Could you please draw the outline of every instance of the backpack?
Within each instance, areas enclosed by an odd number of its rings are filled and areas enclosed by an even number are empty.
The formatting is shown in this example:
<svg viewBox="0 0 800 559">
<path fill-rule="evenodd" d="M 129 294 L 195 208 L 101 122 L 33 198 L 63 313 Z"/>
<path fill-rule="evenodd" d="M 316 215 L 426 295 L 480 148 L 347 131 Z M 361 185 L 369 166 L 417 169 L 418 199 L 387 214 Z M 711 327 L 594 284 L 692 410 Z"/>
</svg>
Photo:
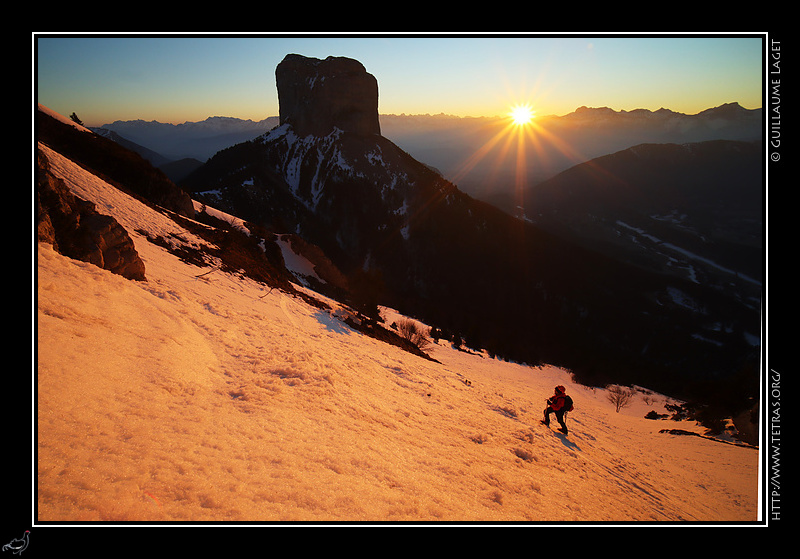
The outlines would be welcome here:
<svg viewBox="0 0 800 559">
<path fill-rule="evenodd" d="M 564 405 L 563 408 L 565 412 L 568 412 L 573 411 L 574 407 L 572 398 L 568 395 L 565 395 Z"/>
</svg>

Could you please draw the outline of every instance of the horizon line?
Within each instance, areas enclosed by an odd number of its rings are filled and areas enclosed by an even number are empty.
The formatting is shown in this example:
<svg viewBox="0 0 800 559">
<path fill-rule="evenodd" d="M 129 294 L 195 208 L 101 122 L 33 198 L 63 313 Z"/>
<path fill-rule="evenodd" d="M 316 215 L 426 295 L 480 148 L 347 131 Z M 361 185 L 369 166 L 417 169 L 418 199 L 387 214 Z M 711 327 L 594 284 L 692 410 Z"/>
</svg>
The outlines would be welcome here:
<svg viewBox="0 0 800 559">
<path fill-rule="evenodd" d="M 741 103 L 735 101 L 724 103 L 701 110 L 696 113 L 684 113 L 663 107 L 654 110 L 645 108 L 625 109 L 616 109 L 606 106 L 594 106 L 582 105 L 567 113 L 561 114 L 547 114 L 537 115 L 535 119 L 550 118 L 560 118 L 574 114 L 582 109 L 595 110 L 607 109 L 619 114 L 636 112 L 640 111 L 654 113 L 661 111 L 668 111 L 678 115 L 695 116 L 707 111 L 730 105 L 736 105 L 747 111 L 763 110 L 763 106 L 751 108 L 744 107 Z M 105 124 L 112 124 L 116 122 L 134 122 L 139 121 L 150 123 L 168 124 L 175 126 L 204 122 L 213 118 L 232 119 L 243 121 L 262 122 L 271 118 L 280 118 L 277 114 L 258 119 L 239 117 L 219 114 L 209 116 L 204 119 L 191 121 L 187 120 L 180 122 L 160 121 L 156 119 L 148 120 L 141 118 L 123 120 L 117 119 Z M 442 112 L 438 113 L 407 113 L 379 112 L 377 116 L 414 117 L 419 117 L 469 119 L 489 119 L 508 118 L 508 115 L 460 115 Z"/>
</svg>

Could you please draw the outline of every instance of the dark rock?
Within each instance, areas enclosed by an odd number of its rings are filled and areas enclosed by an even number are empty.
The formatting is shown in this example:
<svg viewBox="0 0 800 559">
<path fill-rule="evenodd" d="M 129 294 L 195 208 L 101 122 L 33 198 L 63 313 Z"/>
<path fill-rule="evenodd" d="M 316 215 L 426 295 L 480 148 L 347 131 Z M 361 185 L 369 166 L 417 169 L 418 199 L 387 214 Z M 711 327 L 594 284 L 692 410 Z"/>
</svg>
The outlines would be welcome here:
<svg viewBox="0 0 800 559">
<path fill-rule="evenodd" d="M 51 174 L 46 157 L 40 151 L 37 155 L 36 224 L 37 241 L 51 243 L 57 251 L 71 258 L 91 263 L 129 279 L 145 280 L 145 267 L 135 248 L 134 244 L 127 232 L 114 218 L 97 212 L 93 203 L 82 200 L 71 193 L 62 180 Z"/>
<path fill-rule="evenodd" d="M 359 61 L 342 57 L 328 57 L 322 60 L 291 54 L 286 56 L 276 69 L 276 78 L 279 101 L 280 124 L 290 123 L 299 136 L 315 135 L 325 136 L 336 127 L 346 132 L 362 135 L 380 134 L 378 114 L 378 87 L 376 78 L 368 73 Z"/>
</svg>

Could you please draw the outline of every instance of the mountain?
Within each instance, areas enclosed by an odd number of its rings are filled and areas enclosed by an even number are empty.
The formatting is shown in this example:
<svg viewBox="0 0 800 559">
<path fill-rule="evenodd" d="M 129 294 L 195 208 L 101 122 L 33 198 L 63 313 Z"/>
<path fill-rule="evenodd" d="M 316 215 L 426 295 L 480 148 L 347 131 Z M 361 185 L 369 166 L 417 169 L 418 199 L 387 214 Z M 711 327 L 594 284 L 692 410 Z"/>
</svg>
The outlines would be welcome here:
<svg viewBox="0 0 800 559">
<path fill-rule="evenodd" d="M 111 129 L 90 127 L 88 129 L 100 136 L 107 138 L 140 155 L 155 167 L 171 163 L 170 159 L 146 147 L 131 141 Z"/>
<path fill-rule="evenodd" d="M 130 121 L 117 121 L 97 127 L 90 128 L 93 132 L 113 140 L 139 154 L 165 173 L 174 182 L 179 182 L 215 153 L 229 146 L 254 138 L 275 125 L 277 119 L 273 117 L 259 121 L 245 120 L 229 117 L 211 117 L 201 122 L 191 122 L 175 125 L 154 121 L 148 122 L 142 120 Z"/>
<path fill-rule="evenodd" d="M 161 170 L 162 170 L 169 179 L 176 183 L 178 183 L 197 169 L 204 163 L 194 158 L 185 158 L 179 160 L 167 162 L 156 166 Z"/>
<path fill-rule="evenodd" d="M 508 211 L 506 200 L 516 190 L 518 159 L 523 163 L 525 182 L 530 185 L 546 180 L 574 165 L 642 143 L 689 143 L 720 139 L 754 141 L 762 138 L 763 118 L 761 109 L 745 109 L 737 103 L 729 103 L 691 115 L 674 112 L 667 109 L 620 111 L 604 108 L 581 107 L 566 115 L 543 115 L 536 118 L 532 127 L 525 129 L 522 150 L 508 148 L 509 142 L 516 142 L 516 131 L 505 117 L 458 117 L 450 115 L 404 115 L 383 114 L 378 116 L 381 133 L 416 159 L 432 167 L 471 196 L 499 205 Z M 189 158 L 205 161 L 218 151 L 260 135 L 278 125 L 279 117 L 270 117 L 261 121 L 243 120 L 227 117 L 212 117 L 204 121 L 174 125 L 151 121 L 116 121 L 101 128 L 148 148 L 169 160 Z"/>
<path fill-rule="evenodd" d="M 215 116 L 200 122 L 187 122 L 176 125 L 154 121 L 135 120 L 131 121 L 117 121 L 91 129 L 97 132 L 103 130 L 107 133 L 114 133 L 123 138 L 157 153 L 167 161 L 173 161 L 190 158 L 205 161 L 218 151 L 235 144 L 252 139 L 275 126 L 278 117 L 269 117 L 260 121 L 245 120 L 229 117 Z M 160 166 L 162 160 L 155 163 Z"/>
<path fill-rule="evenodd" d="M 516 215 L 544 229 L 617 258 L 724 290 L 734 290 L 755 309 L 760 306 L 763 271 L 764 186 L 763 146 L 760 142 L 718 140 L 684 144 L 643 144 L 578 165 L 526 190 L 517 202 Z"/>
<path fill-rule="evenodd" d="M 140 236 L 186 262 L 198 266 L 213 262 L 214 268 L 226 273 L 234 273 L 300 298 L 307 298 L 304 292 L 295 290 L 292 281 L 315 287 L 319 292 L 342 297 L 349 287 L 340 272 L 319 248 L 294 235 L 275 235 L 254 224 L 246 224 L 238 219 L 193 201 L 141 156 L 40 105 L 37 114 L 37 158 L 35 204 L 36 240 L 52 245 L 59 253 L 82 262 L 87 262 L 129 279 L 147 281 L 145 266 L 134 246 L 133 238 Z M 74 195 L 67 187 L 72 173 L 52 168 L 53 148 L 68 153 L 92 176 L 96 176 L 180 224 L 189 234 L 139 227 L 122 227 L 108 212 L 109 200 L 101 199 L 99 204 Z M 408 340 L 376 323 L 350 317 L 345 321 L 357 331 L 426 358 L 426 354 Z M 316 306 L 326 306 L 309 297 Z"/>
<path fill-rule="evenodd" d="M 220 151 L 181 184 L 197 199 L 277 233 L 295 233 L 319 247 L 348 276 L 377 293 L 382 302 L 425 321 L 476 348 L 522 362 L 555 364 L 569 368 L 586 383 L 633 382 L 675 394 L 726 401 L 718 388 L 736 378 L 738 403 L 727 401 L 722 405 L 738 407 L 757 390 L 759 313 L 738 303 L 735 296 L 679 277 L 667 276 L 608 256 L 556 236 L 471 197 L 382 135 L 377 115 L 377 85 L 359 62 L 332 58 L 323 61 L 290 55 L 275 71 L 281 107 L 280 125 L 255 139 Z"/>
<path fill-rule="evenodd" d="M 29 506 L 33 494 L 37 524 L 80 524 L 94 536 L 97 526 L 141 522 L 165 527 L 189 523 L 256 523 L 263 525 L 311 523 L 507 523 L 656 522 L 707 525 L 711 523 L 755 524 L 759 514 L 759 451 L 738 444 L 723 432 L 709 440 L 706 428 L 676 412 L 683 403 L 639 388 L 630 404 L 616 412 L 607 389 L 576 384 L 568 371 L 551 366 L 533 367 L 492 358 L 485 352 L 465 352 L 442 340 L 430 344 L 430 360 L 362 333 L 348 324 L 351 308 L 296 285 L 277 285 L 223 262 L 252 236 L 261 242 L 259 230 L 234 217 L 195 204 L 195 219 L 186 219 L 130 192 L 123 182 L 111 181 L 79 159 L 67 158 L 41 141 L 37 147 L 53 175 L 75 196 L 93 205 L 127 229 L 147 269 L 147 281 L 135 281 L 63 255 L 47 242 L 36 244 L 36 436 L 35 487 L 28 487 L 20 503 L 7 499 L 9 507 Z M 569 437 L 539 425 L 546 398 L 557 384 L 565 385 L 577 408 L 568 415 Z M 197 551 L 230 549 L 232 539 L 200 538 Z M 165 551 L 176 541 L 183 553 L 194 548 L 185 538 L 165 538 L 157 543 Z M 392 308 L 379 307 L 386 325 L 405 319 Z M 236 545 L 247 546 L 248 529 L 235 532 Z M 5 421 L 7 440 L 16 435 L 16 422 Z M 262 254 L 277 262 L 268 242 Z M 645 419 L 646 414 L 676 419 Z"/>
<path fill-rule="evenodd" d="M 154 166 L 162 171 L 172 182 L 178 182 L 202 165 L 202 161 L 190 157 L 177 160 L 172 160 L 165 156 L 150 149 L 129 140 L 123 137 L 115 131 L 100 127 L 91 127 L 88 129 L 96 134 L 107 138 L 140 155 Z M 212 145 L 216 146 L 218 141 L 216 138 L 212 141 Z M 147 136 L 143 140 L 148 141 Z"/>
<path fill-rule="evenodd" d="M 459 185 L 460 189 L 479 199 L 497 203 L 497 197 L 510 197 L 517 191 L 520 176 L 525 185 L 532 186 L 578 164 L 643 143 L 692 143 L 713 140 L 757 141 L 763 137 L 763 114 L 761 109 L 745 109 L 737 103 L 729 103 L 691 115 L 660 109 L 656 111 L 641 109 L 630 111 L 583 107 L 563 116 L 540 115 L 526 128 L 514 128 L 505 117 L 462 118 L 444 115 L 382 115 L 381 122 L 384 134 L 413 156 L 439 169 L 445 177 Z"/>
</svg>

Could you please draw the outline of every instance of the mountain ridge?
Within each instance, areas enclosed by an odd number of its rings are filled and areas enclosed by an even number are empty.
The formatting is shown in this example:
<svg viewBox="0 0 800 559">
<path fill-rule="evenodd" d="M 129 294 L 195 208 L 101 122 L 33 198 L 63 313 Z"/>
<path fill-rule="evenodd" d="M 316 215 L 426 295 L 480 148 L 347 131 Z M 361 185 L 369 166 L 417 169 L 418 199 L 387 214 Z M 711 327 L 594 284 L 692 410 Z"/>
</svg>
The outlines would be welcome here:
<svg viewBox="0 0 800 559">
<path fill-rule="evenodd" d="M 703 322 L 728 324 L 742 319 L 740 306 L 730 307 L 727 295 L 681 279 L 664 277 L 583 248 L 516 219 L 468 195 L 383 135 L 355 135 L 336 128 L 327 136 L 300 135 L 287 122 L 261 136 L 218 153 L 182 184 L 196 196 L 213 206 L 283 232 L 297 233 L 320 247 L 348 274 L 365 269 L 383 288 L 387 304 L 467 338 L 469 345 L 517 360 L 533 363 L 545 361 L 568 367 L 587 382 L 640 378 L 644 369 L 648 380 L 675 389 L 729 374 L 749 361 L 753 351 L 741 330 L 706 332 L 697 314 L 685 313 L 676 293 L 696 300 L 707 315 Z M 748 316 L 748 330 L 758 332 L 757 317 Z M 469 299 L 471 309 L 459 308 Z"/>
<path fill-rule="evenodd" d="M 120 120 L 90 128 L 95 131 L 103 129 L 113 131 L 130 140 L 148 147 L 146 137 L 141 135 L 141 131 L 150 128 L 161 134 L 174 133 L 179 136 L 182 132 L 202 131 L 218 133 L 234 127 L 237 132 L 249 132 L 255 129 L 259 134 L 279 125 L 279 115 L 273 115 L 260 120 L 244 119 L 226 116 L 212 116 L 200 121 L 188 121 L 178 124 L 165 123 L 154 120 L 150 121 L 139 119 L 124 121 Z M 685 118 L 690 120 L 716 117 L 729 119 L 749 115 L 757 116 L 760 120 L 762 108 L 746 109 L 737 102 L 730 102 L 692 114 L 680 113 L 664 107 L 654 111 L 649 109 L 617 110 L 607 107 L 594 107 L 582 106 L 569 113 L 562 115 L 539 115 L 536 120 L 575 120 L 583 116 L 598 114 L 611 115 L 621 118 L 636 116 L 668 117 Z M 394 128 L 401 130 L 403 121 L 409 124 L 429 122 L 472 123 L 485 122 L 508 119 L 503 115 L 487 116 L 461 116 L 444 113 L 436 114 L 406 114 L 382 113 L 378 116 L 384 126 L 390 125 L 387 136 L 391 138 Z M 212 126 L 216 123 L 226 123 L 228 127 Z M 201 158 L 194 154 L 194 158 Z"/>
<path fill-rule="evenodd" d="M 642 144 L 580 164 L 525 190 L 515 200 L 496 198 L 493 202 L 510 213 L 589 246 L 606 250 L 612 245 L 620 246 L 622 237 L 617 224 L 624 221 L 626 229 L 650 229 L 652 235 L 661 239 L 662 246 L 674 243 L 697 255 L 690 266 L 673 250 L 659 268 L 663 271 L 689 274 L 696 281 L 715 283 L 722 289 L 730 288 L 728 276 L 713 277 L 707 274 L 711 268 L 735 270 L 738 277 L 752 277 L 755 290 L 741 290 L 757 300 L 760 287 L 763 240 L 763 147 L 761 142 L 715 140 L 688 144 Z M 643 256 L 641 238 L 627 249 L 631 256 L 638 252 Z M 701 280 L 697 279 L 698 266 L 706 268 Z"/>
<path fill-rule="evenodd" d="M 581 162 L 642 143 L 681 143 L 720 139 L 752 140 L 761 138 L 763 121 L 761 109 L 746 109 L 734 102 L 710 108 L 693 115 L 675 112 L 668 109 L 620 111 L 585 107 L 562 116 L 545 115 L 535 118 L 531 131 L 540 130 L 537 141 L 527 144 L 525 153 L 526 182 L 535 184 Z M 512 192 L 518 179 L 512 172 L 497 172 L 503 168 L 514 170 L 518 163 L 509 155 L 504 155 L 497 146 L 488 148 L 508 122 L 506 117 L 465 117 L 449 115 L 398 115 L 384 114 L 379 116 L 382 134 L 417 159 L 433 167 L 473 197 L 488 201 L 499 191 Z M 260 121 L 238 121 L 246 125 L 236 136 L 221 133 L 205 138 L 197 135 L 202 128 L 197 122 L 178 125 L 151 124 L 155 133 L 148 135 L 143 133 L 149 125 L 141 120 L 129 127 L 123 120 L 105 126 L 126 138 L 172 159 L 188 157 L 205 161 L 218 151 L 238 142 L 249 140 L 279 124 L 279 116 L 273 116 Z M 609 118 L 598 118 L 599 110 Z"/>
<path fill-rule="evenodd" d="M 623 116 L 648 114 L 657 115 L 675 115 L 685 117 L 690 117 L 739 114 L 756 114 L 762 111 L 761 107 L 750 109 L 743 107 L 737 100 L 704 109 L 695 113 L 684 113 L 663 107 L 655 110 L 643 108 L 631 109 L 615 109 L 607 106 L 599 107 L 583 105 L 568 113 L 560 115 L 552 114 L 539 115 L 535 118 L 572 118 L 580 114 L 590 114 L 596 112 Z M 199 121 L 187 121 L 180 123 L 168 123 L 155 120 L 148 121 L 143 119 L 119 120 L 89 128 L 104 128 L 112 130 L 125 125 L 138 126 L 147 125 L 160 126 L 166 129 L 173 128 L 187 128 L 217 122 L 239 123 L 255 127 L 270 125 L 278 119 L 280 115 L 272 115 L 260 120 L 246 119 L 232 116 L 214 115 Z M 439 113 L 379 113 L 379 117 L 416 119 L 461 120 L 466 121 L 503 119 L 508 117 L 501 115 L 462 116 L 443 112 Z"/>
</svg>

